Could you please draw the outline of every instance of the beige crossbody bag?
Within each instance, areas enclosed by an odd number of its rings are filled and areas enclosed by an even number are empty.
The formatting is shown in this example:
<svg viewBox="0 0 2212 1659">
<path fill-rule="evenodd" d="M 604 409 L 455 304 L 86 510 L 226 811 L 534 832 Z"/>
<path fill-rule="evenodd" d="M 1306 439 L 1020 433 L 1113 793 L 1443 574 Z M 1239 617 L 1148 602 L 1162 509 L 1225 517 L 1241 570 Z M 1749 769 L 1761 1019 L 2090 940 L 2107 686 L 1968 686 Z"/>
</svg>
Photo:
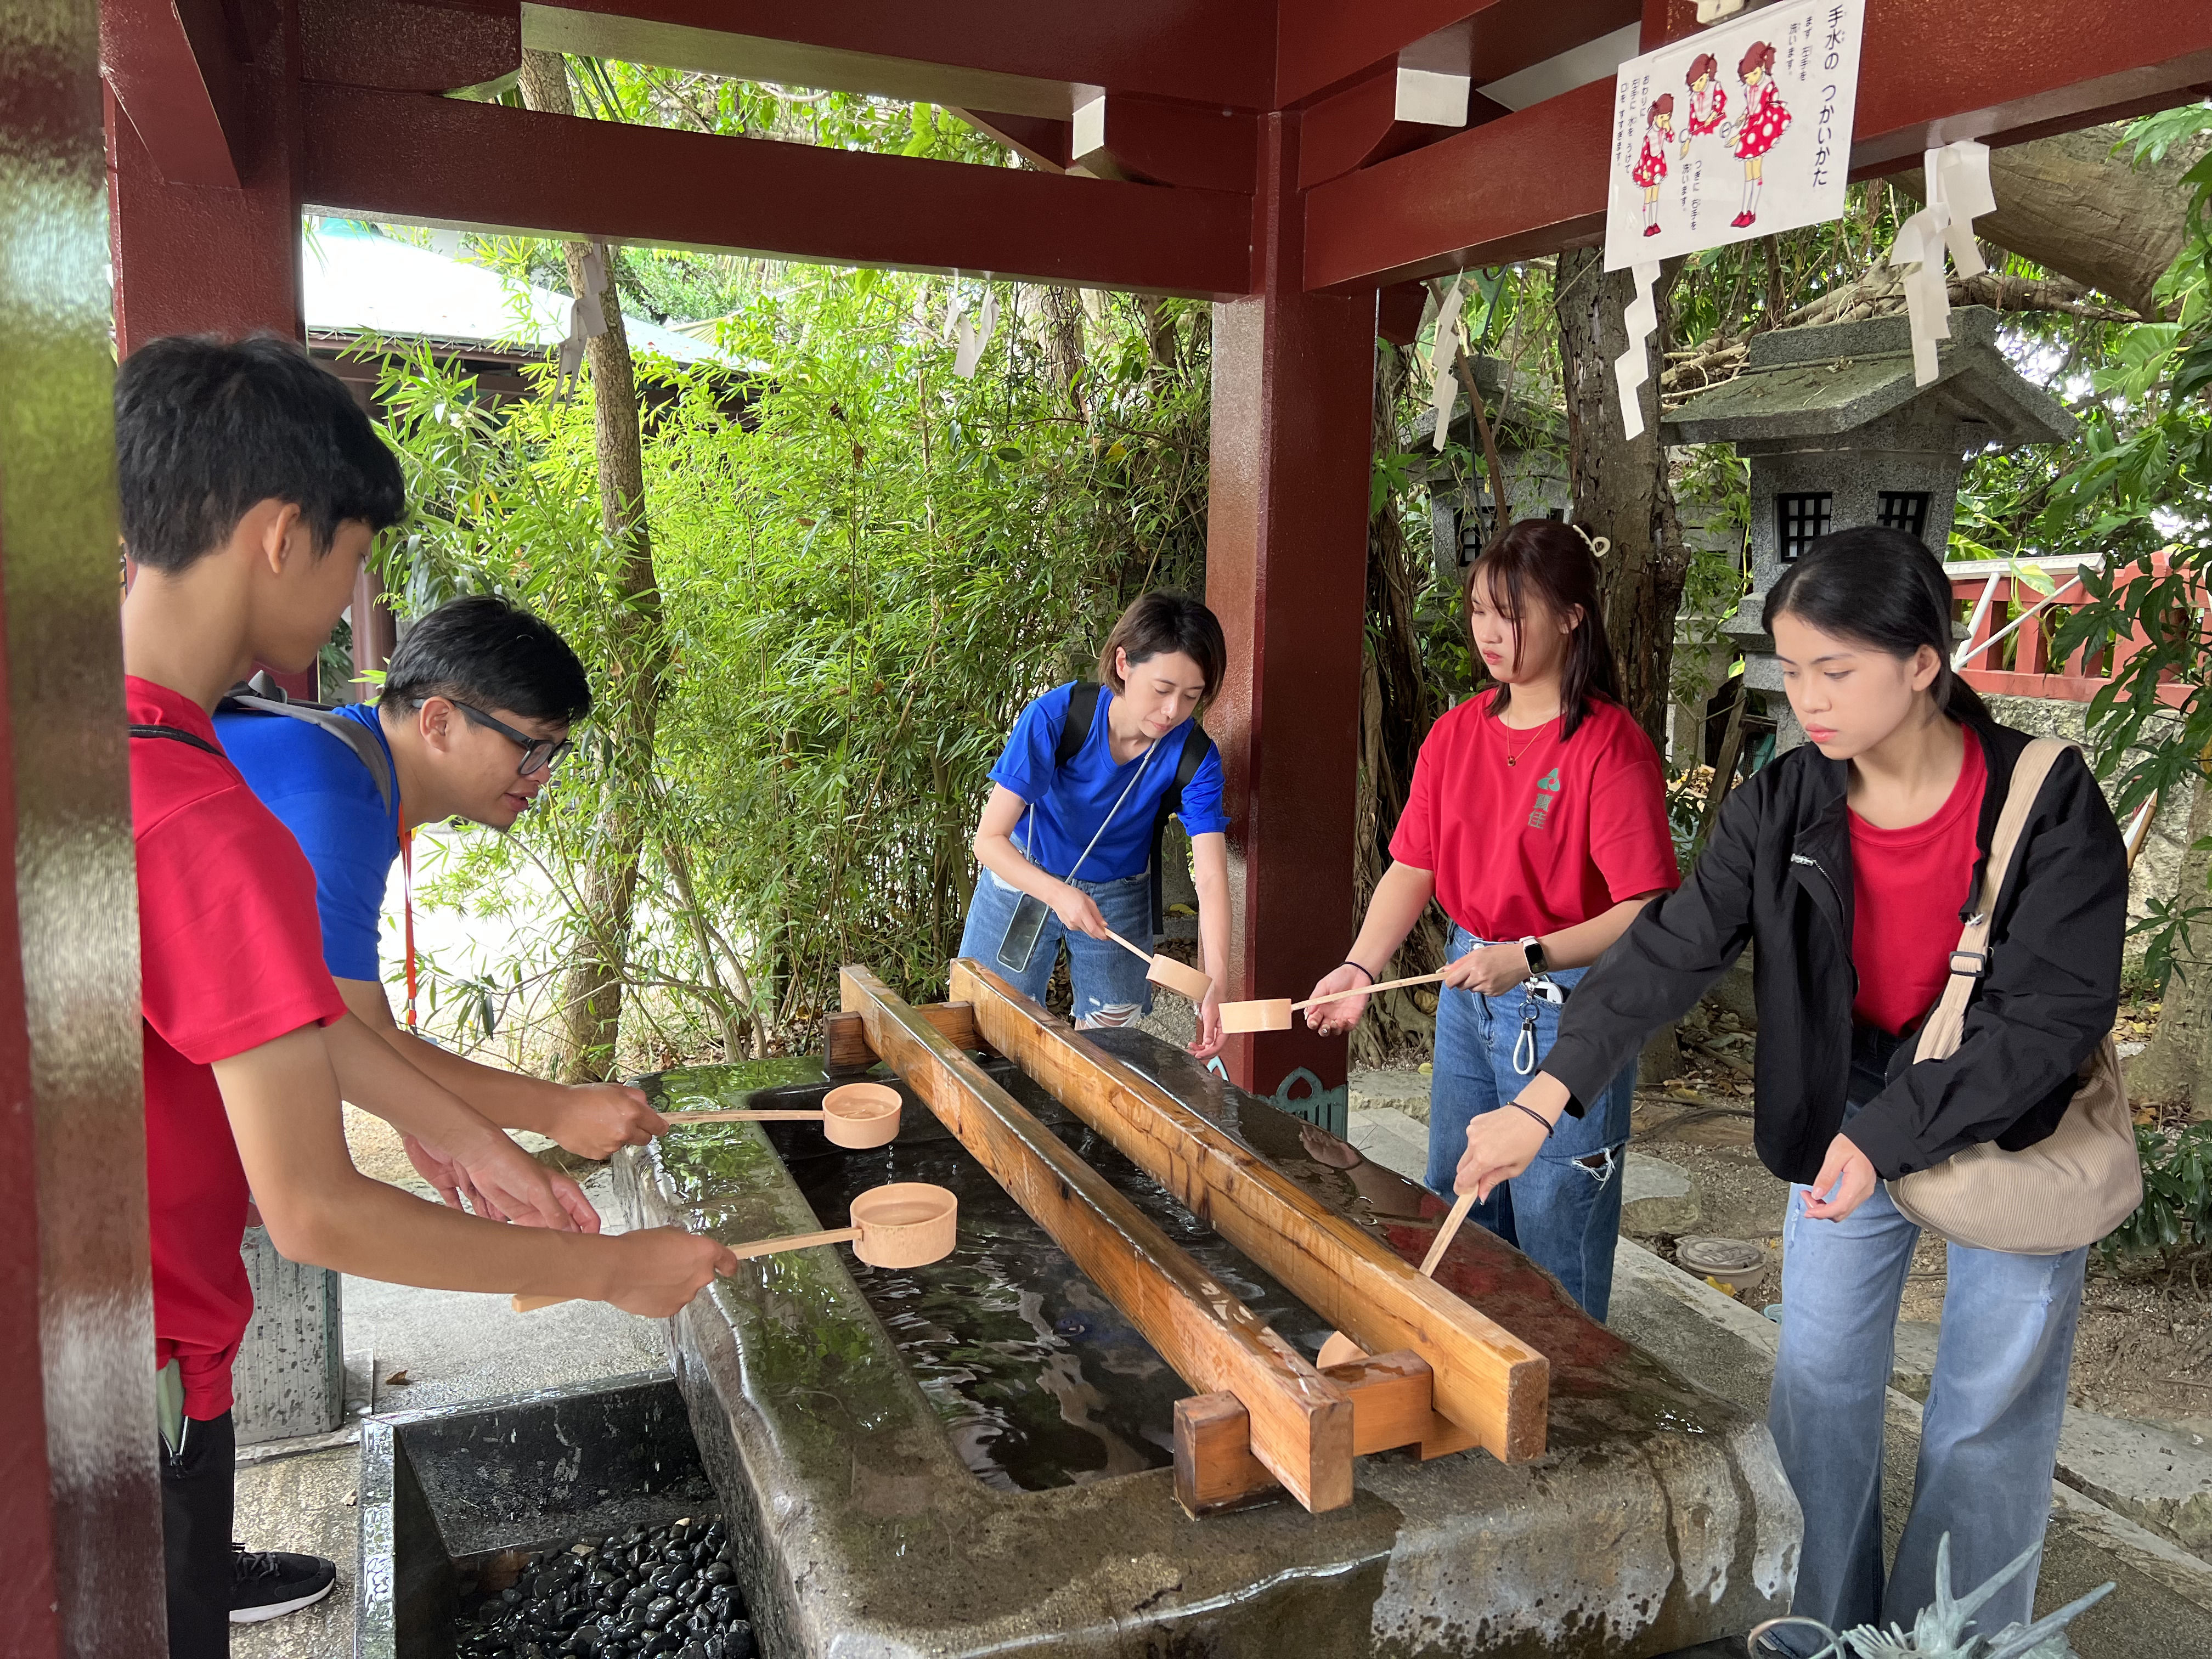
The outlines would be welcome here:
<svg viewBox="0 0 2212 1659">
<path fill-rule="evenodd" d="M 2052 1134 L 2018 1152 L 2003 1151 L 1992 1142 L 1976 1145 L 1930 1168 L 1887 1183 L 1893 1203 L 1907 1218 L 1963 1246 L 2031 1255 L 2057 1255 L 2097 1242 L 2129 1218 L 2142 1201 L 2142 1181 L 2136 1138 L 2113 1038 L 2108 1031 L 2082 1065 L 2075 1094 Z M 1914 1061 L 1944 1059 L 1957 1050 L 1977 974 L 1956 970 L 1960 957 L 1985 965 L 1990 917 L 2030 810 L 2059 754 L 2074 746 L 2052 738 L 2031 740 L 2017 763 L 1995 834 L 1974 915 L 1961 933 L 1945 991 L 1921 1031 Z"/>
</svg>

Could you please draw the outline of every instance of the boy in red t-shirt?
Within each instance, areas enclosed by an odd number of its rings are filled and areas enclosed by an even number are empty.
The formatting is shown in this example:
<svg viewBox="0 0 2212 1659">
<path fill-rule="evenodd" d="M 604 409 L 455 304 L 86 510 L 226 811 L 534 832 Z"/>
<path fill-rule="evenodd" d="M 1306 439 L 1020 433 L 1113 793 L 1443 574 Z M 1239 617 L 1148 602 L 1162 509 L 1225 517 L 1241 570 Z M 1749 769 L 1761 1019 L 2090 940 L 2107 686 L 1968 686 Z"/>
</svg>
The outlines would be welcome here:
<svg viewBox="0 0 2212 1659">
<path fill-rule="evenodd" d="M 153 341 L 123 363 L 116 386 L 118 481 L 125 544 L 137 568 L 122 616 L 140 910 L 149 1209 L 163 1441 L 164 1530 L 171 1655 L 223 1659 L 230 1626 L 301 1607 L 328 1593 L 336 1570 L 315 1557 L 246 1553 L 231 1542 L 234 1465 L 230 1370 L 252 1306 L 239 1249 L 251 1193 L 276 1247 L 293 1261 L 424 1287 L 600 1297 L 649 1317 L 671 1316 L 735 1258 L 717 1242 L 666 1229 L 605 1238 L 574 1183 L 548 1176 L 493 1127 L 411 1066 L 345 1009 L 322 959 L 313 877 L 295 840 L 255 798 L 215 740 L 211 708 L 258 660 L 289 671 L 311 665 L 348 601 L 374 537 L 404 510 L 398 465 L 343 385 L 288 343 L 266 337 L 234 344 L 182 337 Z M 427 1204 L 355 1170 L 342 1132 L 340 1094 L 440 1147 L 507 1212 L 540 1224 L 516 1228 Z"/>
</svg>

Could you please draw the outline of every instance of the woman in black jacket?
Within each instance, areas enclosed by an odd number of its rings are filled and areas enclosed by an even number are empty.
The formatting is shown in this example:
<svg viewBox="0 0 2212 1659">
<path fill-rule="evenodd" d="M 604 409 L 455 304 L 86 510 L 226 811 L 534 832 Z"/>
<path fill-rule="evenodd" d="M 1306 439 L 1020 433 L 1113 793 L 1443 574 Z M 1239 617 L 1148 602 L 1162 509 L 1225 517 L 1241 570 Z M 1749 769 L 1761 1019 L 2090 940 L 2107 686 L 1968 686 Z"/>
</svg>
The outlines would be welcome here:
<svg viewBox="0 0 2212 1659">
<path fill-rule="evenodd" d="M 1749 943 L 1759 1009 L 1755 1142 L 1766 1167 L 1793 1184 L 1784 1229 L 1784 1317 L 1769 1423 L 1807 1522 L 1795 1609 L 1832 1627 L 1912 1622 L 1934 1597 L 1937 1541 L 1949 1534 L 1954 1582 L 1978 1584 L 2041 1540 L 2087 1252 L 2033 1256 L 1951 1245 L 1938 1360 L 1924 1418 L 1913 1509 L 1885 1589 L 1880 1498 L 1883 1412 L 1899 1301 L 1917 1234 L 1881 1185 L 1988 1140 L 2014 1151 L 2049 1136 L 2072 1099 L 2078 1068 L 2112 1026 L 2118 1002 L 2128 882 L 2122 842 L 2106 802 L 2078 753 L 2060 757 L 2028 818 L 1991 921 L 1989 958 L 1950 1058 L 1915 1063 L 1913 1039 L 1941 990 L 2026 734 L 2001 726 L 1951 669 L 1951 592 L 1940 564 L 1917 540 L 1891 530 L 1853 529 L 1820 538 L 1771 590 L 1765 611 L 1791 705 L 1809 738 L 1734 792 L 1689 884 L 1650 905 L 1574 993 L 1544 1066 L 1509 1111 L 1475 1119 L 1456 1184 L 1482 1193 L 1524 1170 L 1562 1113 L 1577 1113 L 1656 1028 L 1684 1013 Z M 1981 1631 L 2029 1619 L 2036 1574 L 2018 1574 L 1980 1613 Z M 1765 1638 L 1790 1654 L 1817 1647 L 1786 1626 Z"/>
</svg>

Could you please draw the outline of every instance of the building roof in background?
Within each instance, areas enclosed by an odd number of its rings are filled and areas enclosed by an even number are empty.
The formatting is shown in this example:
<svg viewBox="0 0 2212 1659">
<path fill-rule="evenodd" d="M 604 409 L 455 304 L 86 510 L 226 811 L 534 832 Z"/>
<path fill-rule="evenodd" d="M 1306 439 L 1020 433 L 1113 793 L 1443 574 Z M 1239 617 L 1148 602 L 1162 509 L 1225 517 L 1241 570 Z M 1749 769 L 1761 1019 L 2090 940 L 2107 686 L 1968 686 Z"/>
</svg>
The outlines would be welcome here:
<svg viewBox="0 0 2212 1659">
<path fill-rule="evenodd" d="M 303 238 L 302 283 L 306 324 L 312 335 L 364 333 L 511 352 L 532 346 L 549 355 L 567 334 L 571 295 L 518 283 L 483 267 L 381 234 L 357 221 L 325 219 Z M 624 328 L 633 354 L 656 352 L 679 364 L 735 362 L 709 343 L 625 313 Z"/>
</svg>

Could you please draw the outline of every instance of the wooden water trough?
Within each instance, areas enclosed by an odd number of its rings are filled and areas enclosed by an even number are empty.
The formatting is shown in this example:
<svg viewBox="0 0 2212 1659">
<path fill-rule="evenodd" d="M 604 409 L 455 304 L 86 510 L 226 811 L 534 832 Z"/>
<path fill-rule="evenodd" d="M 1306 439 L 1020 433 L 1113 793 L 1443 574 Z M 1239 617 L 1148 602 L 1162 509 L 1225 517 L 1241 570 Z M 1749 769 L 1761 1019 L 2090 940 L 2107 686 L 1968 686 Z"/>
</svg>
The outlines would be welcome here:
<svg viewBox="0 0 2212 1659">
<path fill-rule="evenodd" d="M 970 959 L 952 963 L 953 1002 L 931 1009 L 910 1006 L 863 967 L 842 971 L 843 1015 L 832 1018 L 829 1051 L 843 1066 L 884 1060 L 1198 1393 L 1177 1402 L 1174 1426 L 1177 1498 L 1194 1515 L 1230 1508 L 1285 1488 L 1313 1511 L 1350 1504 L 1356 1456 L 1405 1445 L 1430 1458 L 1480 1445 L 1504 1462 L 1527 1462 L 1545 1451 L 1549 1366 L 1542 1356 L 1289 1180 L 1231 1137 Z M 963 1047 L 985 1047 L 1006 1056 L 1259 1266 L 1374 1357 L 1318 1370 L 999 1085 Z"/>
</svg>

